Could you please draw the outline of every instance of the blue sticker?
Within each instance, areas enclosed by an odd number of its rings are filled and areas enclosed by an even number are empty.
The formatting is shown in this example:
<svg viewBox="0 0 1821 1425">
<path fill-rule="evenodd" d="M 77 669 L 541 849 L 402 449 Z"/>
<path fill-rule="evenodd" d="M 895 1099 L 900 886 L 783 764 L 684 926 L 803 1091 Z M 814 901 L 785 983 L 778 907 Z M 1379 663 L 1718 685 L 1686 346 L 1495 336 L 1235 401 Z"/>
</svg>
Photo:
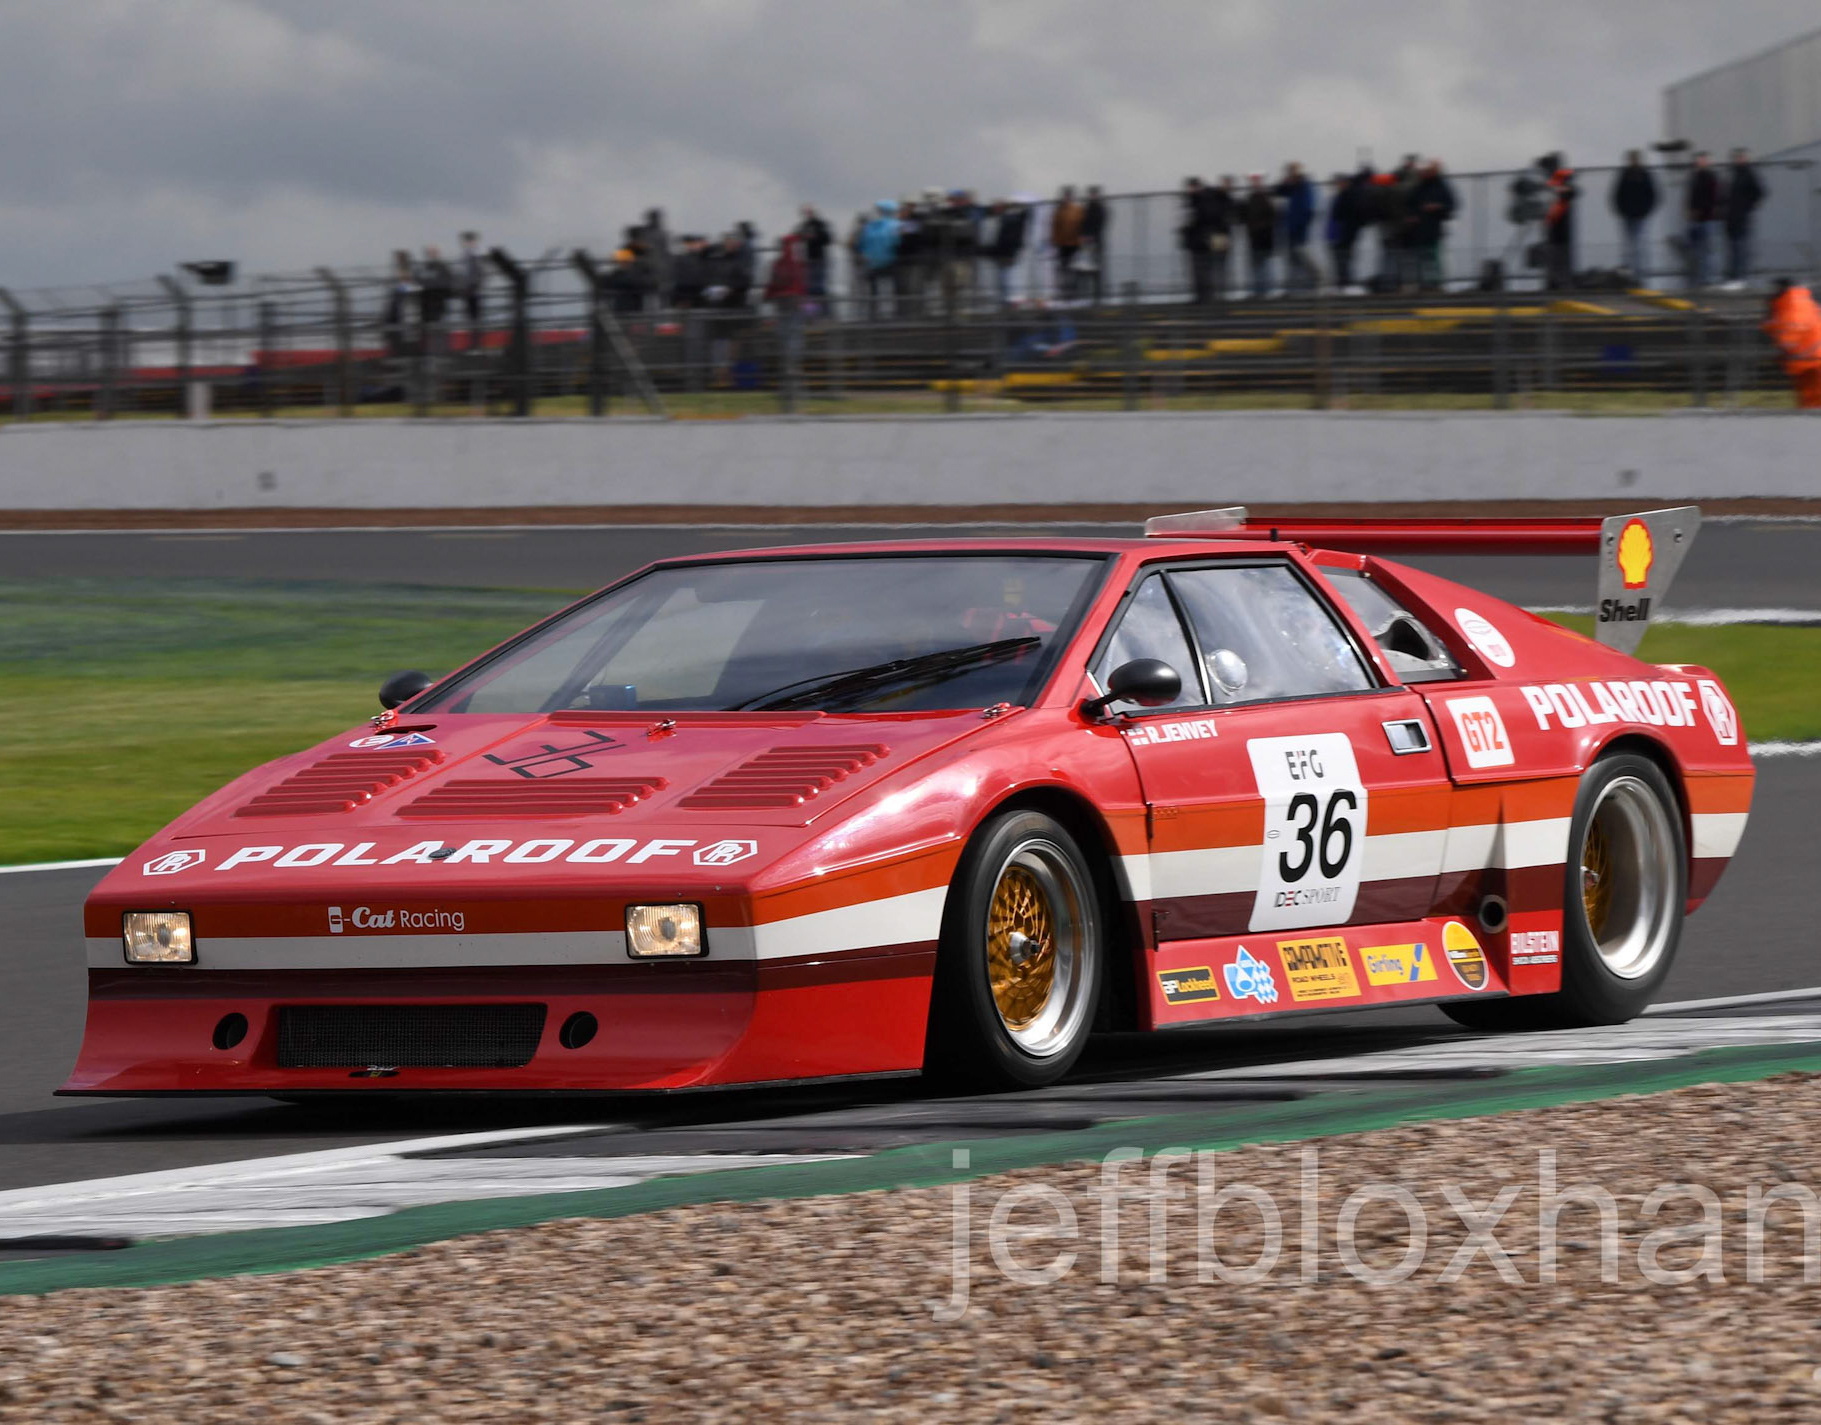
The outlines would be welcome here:
<svg viewBox="0 0 1821 1425">
<path fill-rule="evenodd" d="M 418 732 L 395 734 L 373 734 L 352 740 L 348 746 L 367 750 L 429 745 L 434 745 L 434 739 Z"/>
<path fill-rule="evenodd" d="M 1236 999 L 1253 999 L 1263 1004 L 1274 1004 L 1278 999 L 1278 993 L 1269 967 L 1241 946 L 1233 963 L 1224 966 L 1224 976 L 1228 989 Z"/>
</svg>

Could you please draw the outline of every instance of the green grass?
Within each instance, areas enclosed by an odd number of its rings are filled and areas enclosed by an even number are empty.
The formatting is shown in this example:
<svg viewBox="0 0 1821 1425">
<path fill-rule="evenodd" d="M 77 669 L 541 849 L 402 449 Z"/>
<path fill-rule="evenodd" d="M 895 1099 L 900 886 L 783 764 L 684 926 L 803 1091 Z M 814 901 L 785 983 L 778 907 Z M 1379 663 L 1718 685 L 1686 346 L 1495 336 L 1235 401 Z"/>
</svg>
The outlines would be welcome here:
<svg viewBox="0 0 1821 1425">
<path fill-rule="evenodd" d="M 355 725 L 377 711 L 376 689 L 388 674 L 409 667 L 445 672 L 569 600 L 561 593 L 309 583 L 119 579 L 0 583 L 0 865 L 125 853 L 204 794 L 250 768 Z"/>
<path fill-rule="evenodd" d="M 355 726 L 377 710 L 376 689 L 388 674 L 409 666 L 440 674 L 569 600 L 566 593 L 336 583 L 125 579 L 0 582 L 0 864 L 123 854 L 210 791 L 253 766 Z M 1776 627 L 1691 628 L 1671 625 L 1652 629 L 1641 652 L 1650 661 L 1704 663 L 1726 679 L 1752 740 L 1821 738 L 1821 629 Z M 1563 615 L 1560 622 L 1586 632 L 1592 621 Z"/>
</svg>

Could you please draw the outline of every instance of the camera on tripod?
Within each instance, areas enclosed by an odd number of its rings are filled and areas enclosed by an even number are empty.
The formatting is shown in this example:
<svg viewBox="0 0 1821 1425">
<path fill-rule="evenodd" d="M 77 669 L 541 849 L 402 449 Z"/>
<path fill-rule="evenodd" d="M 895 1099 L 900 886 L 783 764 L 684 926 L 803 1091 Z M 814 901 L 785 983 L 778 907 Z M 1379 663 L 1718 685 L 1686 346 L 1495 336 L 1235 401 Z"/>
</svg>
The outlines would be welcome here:
<svg viewBox="0 0 1821 1425">
<path fill-rule="evenodd" d="M 1532 170 L 1526 170 L 1514 176 L 1508 187 L 1509 199 L 1506 217 L 1513 226 L 1521 228 L 1540 222 L 1546 217 L 1550 204 L 1546 183 L 1562 165 L 1560 152 L 1551 152 L 1541 156 L 1534 161 L 1532 169 L 1543 174 L 1544 178 L 1538 178 Z"/>
</svg>

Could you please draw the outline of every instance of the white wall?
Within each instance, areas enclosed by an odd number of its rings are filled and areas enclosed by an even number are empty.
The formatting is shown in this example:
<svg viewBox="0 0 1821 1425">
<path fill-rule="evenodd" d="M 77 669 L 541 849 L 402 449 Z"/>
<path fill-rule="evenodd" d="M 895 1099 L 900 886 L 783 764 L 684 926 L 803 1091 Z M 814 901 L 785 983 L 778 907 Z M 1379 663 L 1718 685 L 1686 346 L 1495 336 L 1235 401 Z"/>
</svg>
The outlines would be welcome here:
<svg viewBox="0 0 1821 1425">
<path fill-rule="evenodd" d="M 1222 504 L 1498 499 L 1821 497 L 1821 420 L 1797 412 L 1687 412 L 1633 418 L 1534 412 L 1460 414 L 1265 412 L 981 415 L 970 417 L 586 421 L 64 422 L 0 426 L 0 509 L 428 508 L 590 505 L 818 506 L 1139 503 L 1184 507 Z"/>
</svg>

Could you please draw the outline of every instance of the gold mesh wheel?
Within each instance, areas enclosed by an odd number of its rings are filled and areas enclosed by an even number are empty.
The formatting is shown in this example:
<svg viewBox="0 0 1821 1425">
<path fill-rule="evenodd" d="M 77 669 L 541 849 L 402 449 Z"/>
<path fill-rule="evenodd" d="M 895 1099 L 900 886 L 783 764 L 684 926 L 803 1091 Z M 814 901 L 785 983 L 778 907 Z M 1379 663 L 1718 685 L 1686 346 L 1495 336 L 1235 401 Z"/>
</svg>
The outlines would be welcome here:
<svg viewBox="0 0 1821 1425">
<path fill-rule="evenodd" d="M 1074 857 L 1048 838 L 1033 837 L 1016 844 L 1002 862 L 987 911 L 985 934 L 987 980 L 994 1006 L 1006 1032 L 1019 1049 L 1035 1057 L 1049 1057 L 1073 1046 L 1090 1009 L 1088 957 L 1090 947 L 1091 892 Z"/>
<path fill-rule="evenodd" d="M 1604 933 L 1611 901 L 1611 856 L 1605 832 L 1597 818 L 1589 824 L 1583 847 L 1581 862 L 1583 904 L 1589 929 L 1597 943 Z"/>
</svg>

